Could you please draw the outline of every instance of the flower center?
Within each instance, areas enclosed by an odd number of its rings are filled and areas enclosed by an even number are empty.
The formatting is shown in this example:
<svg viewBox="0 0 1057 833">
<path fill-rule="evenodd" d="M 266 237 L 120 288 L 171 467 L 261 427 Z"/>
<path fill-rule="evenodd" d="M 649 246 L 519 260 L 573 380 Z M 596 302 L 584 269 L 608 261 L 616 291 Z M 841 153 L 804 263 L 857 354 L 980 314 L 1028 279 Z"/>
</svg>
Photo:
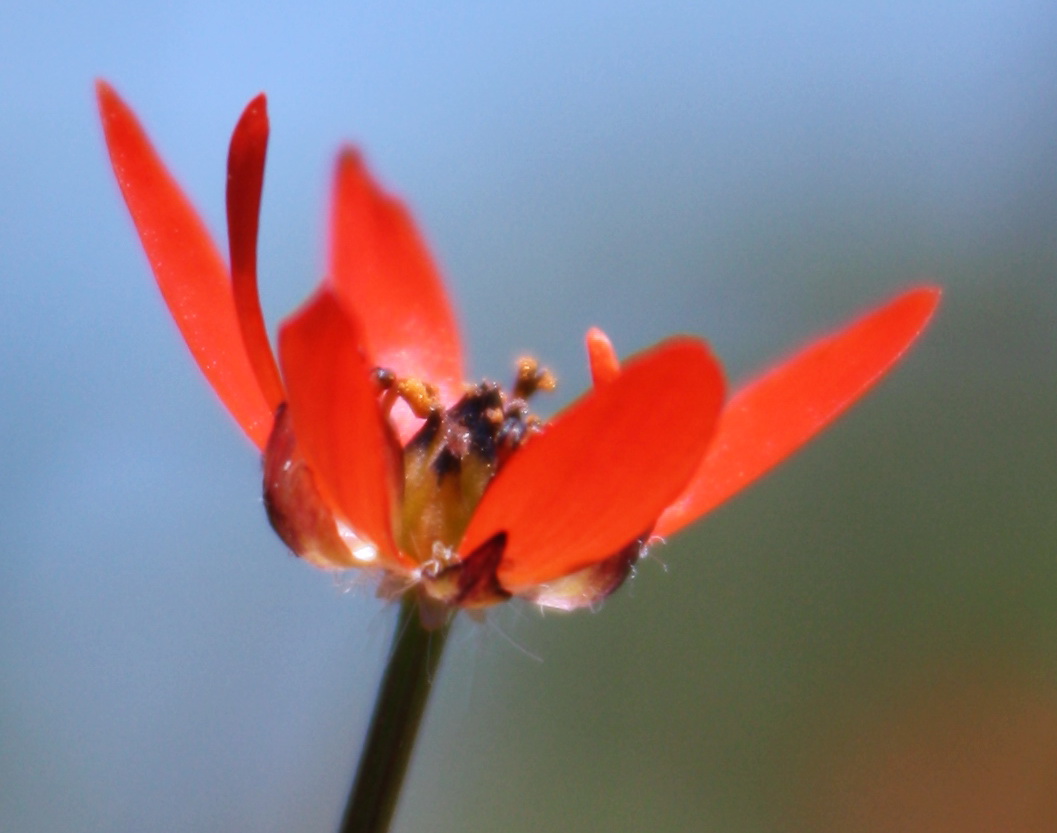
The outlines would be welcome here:
<svg viewBox="0 0 1057 833">
<path fill-rule="evenodd" d="M 540 420 L 529 412 L 528 401 L 538 390 L 554 390 L 554 377 L 533 359 L 520 359 L 517 375 L 510 395 L 495 383 L 483 382 L 467 389 L 462 399 L 445 410 L 430 387 L 416 380 L 398 380 L 386 370 L 376 371 L 380 384 L 399 395 L 425 422 L 404 449 L 404 483 L 403 500 L 397 519 L 396 540 L 402 551 L 433 573 L 453 564 L 455 550 L 488 484 L 512 453 L 540 428 Z"/>
<path fill-rule="evenodd" d="M 384 414 L 402 399 L 424 423 L 403 449 L 403 495 L 393 514 L 393 538 L 399 552 L 387 552 L 361 539 L 320 494 L 313 471 L 300 455 L 287 407 L 280 405 L 264 456 L 264 501 L 272 526 L 296 554 L 321 567 L 371 567 L 380 569 L 384 580 L 379 592 L 383 595 L 402 593 L 415 584 L 420 588 L 424 604 L 482 606 L 506 597 L 494 578 L 505 540 L 498 538 L 468 557 L 455 551 L 488 484 L 513 453 L 542 427 L 539 419 L 529 413 L 528 401 L 537 391 L 554 389 L 554 377 L 534 360 L 521 358 L 510 394 L 494 383 L 484 382 L 467 388 L 461 400 L 445 409 L 435 388 L 422 380 L 399 377 L 384 367 L 373 371 Z"/>
</svg>

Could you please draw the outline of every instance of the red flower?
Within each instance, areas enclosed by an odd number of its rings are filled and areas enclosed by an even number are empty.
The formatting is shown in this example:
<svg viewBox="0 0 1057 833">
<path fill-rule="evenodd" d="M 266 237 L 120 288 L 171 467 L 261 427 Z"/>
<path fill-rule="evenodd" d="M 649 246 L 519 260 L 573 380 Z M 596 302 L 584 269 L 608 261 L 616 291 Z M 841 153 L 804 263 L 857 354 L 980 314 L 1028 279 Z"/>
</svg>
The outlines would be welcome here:
<svg viewBox="0 0 1057 833">
<path fill-rule="evenodd" d="M 553 386 L 552 377 L 531 360 L 521 360 L 512 392 L 490 383 L 463 385 L 458 330 L 440 279 L 405 207 L 375 185 L 355 150 L 341 151 L 335 176 L 328 274 L 316 294 L 281 326 L 277 365 L 263 323 L 256 287 L 256 242 L 268 125 L 263 95 L 250 102 L 233 133 L 228 160 L 227 205 L 230 271 L 190 203 L 164 167 L 132 112 L 106 83 L 98 84 L 99 106 L 113 168 L 164 298 L 199 366 L 234 418 L 264 455 L 265 501 L 274 528 L 294 551 L 319 567 L 364 567 L 381 573 L 383 593 L 414 589 L 434 611 L 482 607 L 515 595 L 564 610 L 593 604 L 618 587 L 649 541 L 677 532 L 771 469 L 834 419 L 882 376 L 922 332 L 940 299 L 936 288 L 915 288 L 816 342 L 739 391 L 725 404 L 722 372 L 703 341 L 677 336 L 621 364 L 604 333 L 591 329 L 586 342 L 595 387 L 545 425 L 530 415 L 526 403 L 536 390 Z"/>
</svg>

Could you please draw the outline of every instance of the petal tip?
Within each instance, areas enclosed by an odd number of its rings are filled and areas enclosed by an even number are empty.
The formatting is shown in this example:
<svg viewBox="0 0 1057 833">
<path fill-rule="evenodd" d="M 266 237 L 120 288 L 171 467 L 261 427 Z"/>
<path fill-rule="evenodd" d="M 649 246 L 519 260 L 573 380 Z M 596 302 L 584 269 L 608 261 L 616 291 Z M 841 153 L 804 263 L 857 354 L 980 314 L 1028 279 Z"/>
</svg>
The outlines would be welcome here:
<svg viewBox="0 0 1057 833">
<path fill-rule="evenodd" d="M 115 110 L 127 110 L 127 107 L 112 85 L 104 79 L 96 79 L 94 87 L 97 104 L 104 126 L 112 120 Z"/>
<path fill-rule="evenodd" d="M 356 171 L 361 170 L 365 167 L 365 163 L 362 152 L 359 148 L 349 143 L 345 143 L 340 146 L 337 156 L 337 166 L 340 171 L 352 173 Z"/>
<path fill-rule="evenodd" d="M 887 319 L 892 322 L 902 321 L 906 329 L 906 342 L 903 348 L 897 355 L 901 355 L 922 334 L 933 318 L 942 300 L 943 290 L 939 285 L 925 284 L 908 290 L 901 295 L 879 308 L 871 315 Z"/>
<path fill-rule="evenodd" d="M 596 385 L 611 381 L 620 374 L 620 364 L 619 359 L 610 339 L 599 327 L 592 327 L 586 333 L 585 340 L 593 383 Z"/>
<path fill-rule="evenodd" d="M 908 291 L 904 297 L 909 299 L 911 298 L 931 315 L 939 305 L 945 290 L 940 285 L 934 284 L 924 284 Z"/>
<path fill-rule="evenodd" d="M 231 151 L 235 151 L 236 146 L 255 145 L 267 142 L 269 130 L 269 123 L 267 111 L 267 101 L 264 93 L 260 93 L 245 106 L 233 133 Z"/>
<path fill-rule="evenodd" d="M 269 125 L 268 123 L 267 100 L 265 93 L 261 92 L 246 105 L 242 118 L 254 127 L 254 128 L 267 134 Z"/>
</svg>

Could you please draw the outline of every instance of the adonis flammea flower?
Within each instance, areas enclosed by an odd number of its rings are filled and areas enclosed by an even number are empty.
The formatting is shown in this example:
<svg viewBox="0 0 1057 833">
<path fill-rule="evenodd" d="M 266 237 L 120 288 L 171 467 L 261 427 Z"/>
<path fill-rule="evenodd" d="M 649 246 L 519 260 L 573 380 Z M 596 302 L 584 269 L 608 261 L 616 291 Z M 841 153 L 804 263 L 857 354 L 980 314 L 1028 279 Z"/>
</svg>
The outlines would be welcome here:
<svg viewBox="0 0 1057 833">
<path fill-rule="evenodd" d="M 532 396 L 554 386 L 552 375 L 531 359 L 520 360 L 513 387 L 463 382 L 459 332 L 440 277 L 405 207 L 378 187 L 353 149 L 340 152 L 334 180 L 328 273 L 315 294 L 280 326 L 277 360 L 266 333 L 256 287 L 256 245 L 268 126 L 264 96 L 250 102 L 234 131 L 228 158 L 227 205 L 230 266 L 224 262 L 199 217 L 161 162 L 132 112 L 111 87 L 98 84 L 99 106 L 113 168 L 163 296 L 198 364 L 228 410 L 263 455 L 265 505 L 274 528 L 293 551 L 317 567 L 376 571 L 384 594 L 414 593 L 434 618 L 455 609 L 479 609 L 516 596 L 563 610 L 592 605 L 617 589 L 651 540 L 677 532 L 765 473 L 827 425 L 885 374 L 924 329 L 940 298 L 937 288 L 914 288 L 815 342 L 727 398 L 721 369 L 702 340 L 674 337 L 621 363 L 606 336 L 594 328 L 586 337 L 594 387 L 547 423 L 531 415 Z"/>
</svg>

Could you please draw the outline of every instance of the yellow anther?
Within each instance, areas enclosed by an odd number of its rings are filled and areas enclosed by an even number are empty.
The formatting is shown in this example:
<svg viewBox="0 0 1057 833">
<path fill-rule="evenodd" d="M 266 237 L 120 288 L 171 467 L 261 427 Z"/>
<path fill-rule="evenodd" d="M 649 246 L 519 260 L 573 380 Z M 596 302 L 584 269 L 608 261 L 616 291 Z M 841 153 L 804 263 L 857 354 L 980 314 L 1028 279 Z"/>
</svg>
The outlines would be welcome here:
<svg viewBox="0 0 1057 833">
<path fill-rule="evenodd" d="M 399 396 L 406 402 L 417 417 L 424 418 L 441 407 L 438 391 L 436 387 L 419 379 L 409 378 L 396 380 L 396 390 Z"/>
<path fill-rule="evenodd" d="M 529 398 L 537 391 L 551 392 L 556 388 L 557 382 L 553 374 L 545 368 L 541 367 L 538 361 L 531 357 L 521 357 L 516 362 L 517 373 L 514 388 L 514 395 L 521 398 Z"/>
</svg>

